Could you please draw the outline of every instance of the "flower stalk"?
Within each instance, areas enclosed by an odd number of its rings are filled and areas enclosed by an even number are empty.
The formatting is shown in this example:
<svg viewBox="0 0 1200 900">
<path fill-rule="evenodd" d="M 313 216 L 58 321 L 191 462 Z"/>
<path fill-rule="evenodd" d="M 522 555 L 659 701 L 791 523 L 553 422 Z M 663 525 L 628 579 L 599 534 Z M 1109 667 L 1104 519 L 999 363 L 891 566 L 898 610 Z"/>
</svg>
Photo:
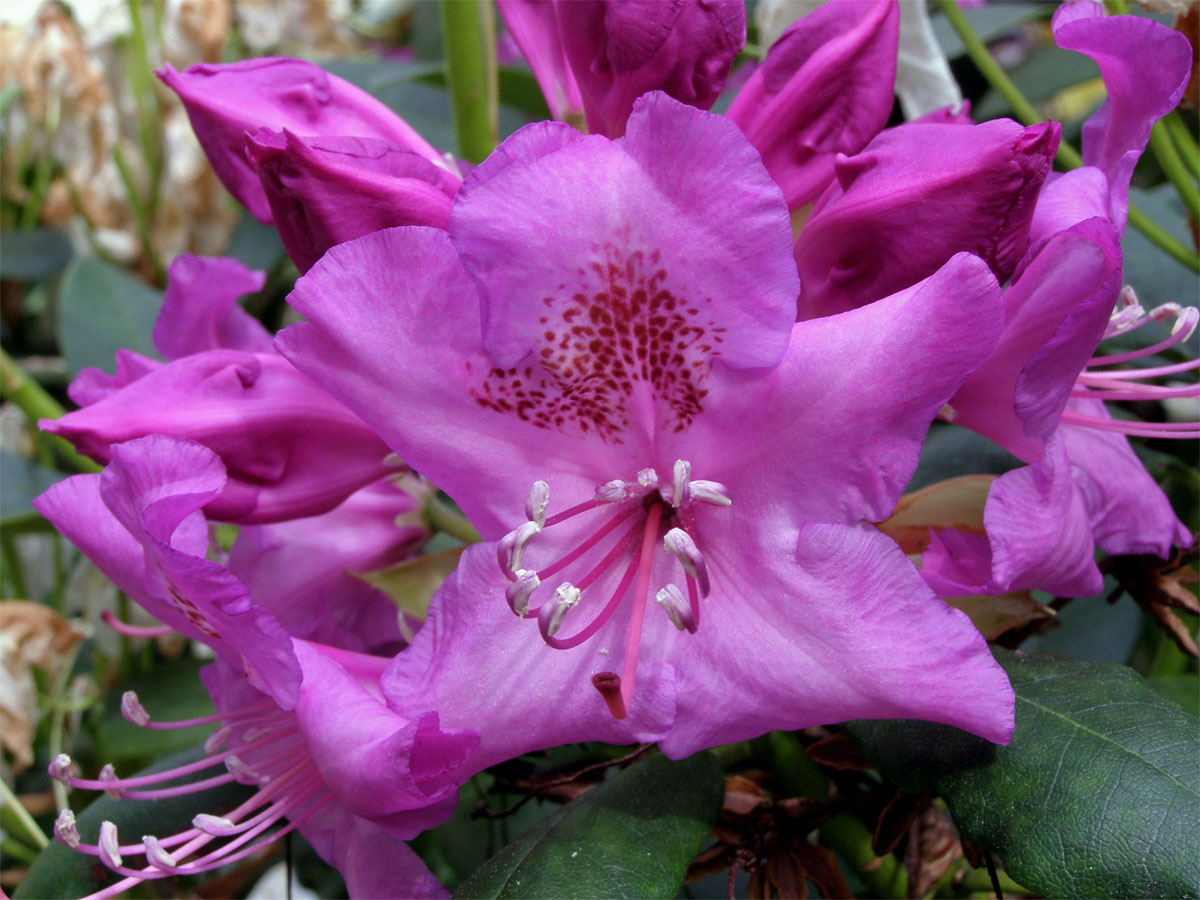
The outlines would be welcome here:
<svg viewBox="0 0 1200 900">
<path fill-rule="evenodd" d="M 474 163 L 481 162 L 496 145 L 498 138 L 498 80 L 495 55 L 495 24 L 491 5 L 483 0 L 461 0 L 440 4 L 448 82 L 452 99 L 460 155 Z"/>
<path fill-rule="evenodd" d="M 0 349 L 0 397 L 15 404 L 34 422 L 41 418 L 55 419 L 61 417 L 65 412 L 61 405 L 39 385 L 25 374 L 6 352 Z M 77 453 L 68 441 L 49 435 L 39 435 L 48 440 L 71 469 L 78 472 L 99 472 L 101 467 L 91 460 Z"/>
<path fill-rule="evenodd" d="M 1161 168 L 1176 190 L 1192 218 L 1200 221 L 1200 191 L 1171 138 L 1164 120 L 1160 120 L 1152 127 L 1149 143 Z"/>
<path fill-rule="evenodd" d="M 1172 111 L 1160 121 L 1165 124 L 1166 130 L 1187 169 L 1194 178 L 1200 179 L 1200 146 L 1194 136 L 1177 111 Z"/>
</svg>

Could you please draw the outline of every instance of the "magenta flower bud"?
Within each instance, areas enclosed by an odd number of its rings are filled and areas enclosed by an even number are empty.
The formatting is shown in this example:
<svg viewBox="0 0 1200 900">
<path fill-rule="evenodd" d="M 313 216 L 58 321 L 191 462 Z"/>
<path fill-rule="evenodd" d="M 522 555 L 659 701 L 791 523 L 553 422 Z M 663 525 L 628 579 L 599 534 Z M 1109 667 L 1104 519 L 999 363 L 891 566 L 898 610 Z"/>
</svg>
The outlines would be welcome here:
<svg viewBox="0 0 1200 900">
<path fill-rule="evenodd" d="M 222 492 L 206 509 L 214 519 L 250 524 L 315 515 L 330 510 L 353 491 L 386 474 L 388 448 L 358 418 L 280 356 L 228 350 L 215 350 L 184 357 L 162 366 L 98 402 L 56 420 L 42 420 L 41 428 L 72 441 L 81 452 L 99 461 L 108 462 L 112 445 L 155 433 L 193 439 L 215 451 L 225 463 L 229 478 Z"/>
<path fill-rule="evenodd" d="M 835 169 L 840 185 L 822 197 L 796 244 L 796 258 L 802 281 L 801 316 L 808 317 L 832 314 L 867 303 L 928 277 L 957 252 L 971 252 L 984 260 L 1002 284 L 1010 278 L 1027 245 L 1035 202 L 1058 146 L 1059 128 L 1054 122 L 1025 128 L 1009 120 L 998 120 L 975 126 L 914 123 L 885 131 L 855 157 L 838 157 Z"/>
<path fill-rule="evenodd" d="M 261 222 L 272 224 L 272 211 L 254 165 L 245 155 L 245 138 L 264 127 L 279 130 L 287 129 L 303 136 L 350 136 L 382 140 L 410 150 L 443 167 L 447 165 L 441 155 L 398 116 L 362 90 L 308 62 L 285 58 L 263 58 L 228 64 L 198 64 L 179 72 L 168 64 L 158 73 L 162 81 L 179 95 L 185 105 L 194 130 L 211 164 L 227 189 Z"/>
<path fill-rule="evenodd" d="M 886 123 L 894 103 L 893 90 L 898 42 L 898 5 L 882 0 L 870 3 L 838 2 L 825 4 L 790 26 L 770 49 L 764 61 L 735 98 L 728 113 L 759 151 L 770 174 L 782 189 L 790 211 L 813 202 L 832 181 L 835 153 L 858 153 Z"/>
<path fill-rule="evenodd" d="M 256 164 L 274 224 L 290 257 L 302 272 L 307 271 L 329 247 L 391 226 L 418 225 L 448 229 L 452 199 L 462 179 L 410 149 L 377 139 L 339 136 L 304 138 L 286 129 L 281 133 L 264 128 L 246 142 L 246 152 Z"/>
<path fill-rule="evenodd" d="M 589 131 L 611 137 L 622 136 L 635 99 L 650 91 L 660 90 L 682 102 L 703 109 L 711 107 L 725 83 L 735 57 L 746 39 L 745 8 L 741 0 L 712 0 L 702 3 L 686 3 L 681 0 L 573 0 L 543 4 L 511 0 L 500 4 L 501 15 L 532 67 L 555 118 L 566 118 L 582 104 Z"/>
</svg>

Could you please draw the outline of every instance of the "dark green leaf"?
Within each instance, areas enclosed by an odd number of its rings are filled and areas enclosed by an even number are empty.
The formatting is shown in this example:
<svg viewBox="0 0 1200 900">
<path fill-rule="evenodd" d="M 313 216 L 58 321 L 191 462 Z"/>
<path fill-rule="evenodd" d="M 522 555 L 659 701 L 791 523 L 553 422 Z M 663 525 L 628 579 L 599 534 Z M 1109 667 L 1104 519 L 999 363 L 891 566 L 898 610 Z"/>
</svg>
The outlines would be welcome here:
<svg viewBox="0 0 1200 900">
<path fill-rule="evenodd" d="M 62 478 L 62 474 L 38 465 L 35 461 L 25 459 L 6 451 L 0 451 L 0 522 L 13 517 L 33 513 L 30 501 Z"/>
<path fill-rule="evenodd" d="M 13 230 L 0 233 L 0 276 L 26 281 L 39 281 L 62 270 L 71 260 L 73 251 L 69 238 L 61 231 L 45 227 L 22 230 Z"/>
<path fill-rule="evenodd" d="M 239 209 L 239 216 L 224 255 L 233 257 L 252 270 L 271 272 L 285 253 L 282 243 L 274 226 L 261 224 L 246 209 Z"/>
<path fill-rule="evenodd" d="M 1016 732 L 1009 747 L 994 745 L 952 727 L 916 721 L 858 721 L 845 726 L 862 750 L 889 777 L 907 790 L 935 790 L 944 797 L 964 838 L 998 854 L 1011 878 L 1046 897 L 1195 897 L 1200 894 L 1200 761 L 1200 722 L 1178 705 L 1157 695 L 1136 673 L 1126 667 L 996 651 L 1016 690 Z"/>
<path fill-rule="evenodd" d="M 720 809 L 724 791 L 723 777 L 714 756 L 704 751 L 680 762 L 657 755 L 639 762 L 546 818 L 494 856 L 461 885 L 455 896 L 472 898 L 531 897 L 573 898 L 610 897 L 674 897 L 691 860 L 703 844 Z"/>
<path fill-rule="evenodd" d="M 118 800 L 102 796 L 77 815 L 77 826 L 82 842 L 93 844 L 97 842 L 101 821 L 108 820 L 115 823 L 122 843 L 131 843 L 148 834 L 161 837 L 190 828 L 191 817 L 201 812 L 218 815 L 228 812 L 248 797 L 252 789 L 236 782 L 199 793 L 152 801 Z M 42 851 L 14 894 L 15 900 L 26 898 L 76 898 L 96 891 L 118 879 L 94 857 L 71 850 L 56 841 Z M 202 748 L 193 748 L 156 764 L 140 774 L 161 771 L 200 759 L 204 755 Z M 132 857 L 126 863 L 137 863 Z"/>
<path fill-rule="evenodd" d="M 1148 680 L 1149 686 L 1158 694 L 1177 703 L 1194 715 L 1200 715 L 1200 675 L 1193 672 L 1188 674 L 1154 677 Z"/>
<path fill-rule="evenodd" d="M 1143 306 L 1147 308 L 1170 302 L 1197 305 L 1196 274 L 1166 253 L 1135 228 L 1126 227 L 1122 240 L 1124 259 L 1124 281 L 1134 288 Z M 1146 190 L 1134 187 L 1129 190 L 1129 201 L 1188 247 L 1192 245 L 1186 212 L 1173 186 L 1168 183 Z M 1133 346 L 1151 345 L 1167 336 L 1171 322 L 1166 322 L 1165 326 L 1149 325 L 1129 334 Z M 1122 341 L 1110 339 L 1104 345 L 1106 352 L 1116 352 Z M 1194 359 L 1196 343 L 1195 339 L 1178 346 L 1192 349 L 1186 354 Z"/>
<path fill-rule="evenodd" d="M 1037 2 L 1006 2 L 989 4 L 963 10 L 974 31 L 983 41 L 988 42 L 1014 31 L 1025 22 L 1047 13 L 1048 6 Z M 944 16 L 937 15 L 933 17 L 934 31 L 939 43 L 948 57 L 952 59 L 966 52 L 961 40 Z"/>
<path fill-rule="evenodd" d="M 162 300 L 162 294 L 126 272 L 96 258 L 84 257 L 75 261 L 68 269 L 60 297 L 59 322 L 59 339 L 72 376 L 87 367 L 94 366 L 109 372 L 114 370 L 113 356 L 117 349 L 127 348 L 148 356 L 156 356 L 152 340 L 152 331 Z"/>
</svg>

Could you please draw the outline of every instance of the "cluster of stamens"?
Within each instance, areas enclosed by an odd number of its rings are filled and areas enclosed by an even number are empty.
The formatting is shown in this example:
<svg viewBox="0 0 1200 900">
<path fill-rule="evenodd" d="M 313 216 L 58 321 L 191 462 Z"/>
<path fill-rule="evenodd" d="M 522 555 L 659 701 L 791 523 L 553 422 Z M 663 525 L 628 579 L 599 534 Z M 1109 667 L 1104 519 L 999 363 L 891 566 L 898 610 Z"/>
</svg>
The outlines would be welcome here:
<svg viewBox="0 0 1200 900">
<path fill-rule="evenodd" d="M 498 563 L 509 583 L 504 596 L 515 614 L 525 618 L 536 618 L 544 641 L 556 649 L 572 649 L 595 635 L 614 614 L 633 586 L 633 602 L 622 674 L 602 672 L 592 680 L 616 718 L 625 718 L 631 695 L 655 549 L 661 531 L 662 548 L 679 562 L 687 592 L 672 582 L 658 590 L 654 598 L 678 630 L 695 632 L 700 622 L 700 598 L 709 594 L 710 582 L 691 505 L 697 502 L 726 507 L 731 503 L 724 486 L 716 482 L 692 479 L 690 462 L 677 459 L 670 482 L 662 481 L 654 469 L 641 469 L 632 481 L 614 480 L 598 486 L 592 498 L 547 518 L 549 487 L 543 480 L 533 483 L 526 505 L 526 521 L 502 538 L 497 547 Z M 527 547 L 542 531 L 593 510 L 611 513 L 591 534 L 558 559 L 538 569 L 523 566 Z M 583 602 L 584 592 L 623 561 L 625 569 L 610 597 L 587 624 L 569 637 L 557 636 L 569 612 Z M 539 606 L 530 605 L 544 583 L 602 546 L 608 547 L 598 561 L 575 581 L 563 580 Z"/>
<path fill-rule="evenodd" d="M 103 821 L 96 845 L 82 842 L 72 810 L 62 809 L 55 824 L 55 835 L 64 845 L 97 858 L 123 879 L 91 896 L 91 900 L 117 896 L 143 880 L 201 873 L 242 859 L 301 825 L 332 798 L 294 725 L 294 718 L 270 700 L 215 715 L 177 722 L 153 722 L 132 691 L 122 696 L 122 713 L 130 722 L 151 729 L 177 729 L 212 723 L 222 724 L 205 742 L 205 758 L 164 771 L 130 778 L 119 778 L 111 765 L 104 766 L 96 780 L 74 777 L 71 759 L 62 753 L 49 766 L 50 776 L 73 788 L 105 792 L 111 797 L 132 800 L 153 800 L 190 794 L 233 782 L 257 785 L 257 792 L 225 816 L 202 814 L 194 816 L 191 829 L 167 837 L 143 836 L 140 843 L 121 845 L 115 823 Z M 182 784 L 162 786 L 220 765 L 226 771 Z M 236 736 L 236 753 L 229 743 Z"/>
<path fill-rule="evenodd" d="M 1154 321 L 1175 320 L 1169 338 L 1133 352 L 1094 356 L 1079 377 L 1070 396 L 1105 401 L 1169 401 L 1200 398 L 1200 384 L 1166 385 L 1141 383 L 1150 380 L 1178 376 L 1200 369 L 1200 360 L 1195 359 L 1163 366 L 1114 369 L 1108 368 L 1152 356 L 1189 339 L 1200 321 L 1200 310 L 1171 303 L 1146 311 L 1139 303 L 1132 289 L 1127 286 L 1122 292 L 1120 300 L 1112 315 L 1105 337 L 1127 333 Z M 1164 438 L 1200 438 L 1200 421 L 1154 422 L 1113 419 L 1067 410 L 1061 415 L 1064 423 L 1131 435 Z"/>
</svg>

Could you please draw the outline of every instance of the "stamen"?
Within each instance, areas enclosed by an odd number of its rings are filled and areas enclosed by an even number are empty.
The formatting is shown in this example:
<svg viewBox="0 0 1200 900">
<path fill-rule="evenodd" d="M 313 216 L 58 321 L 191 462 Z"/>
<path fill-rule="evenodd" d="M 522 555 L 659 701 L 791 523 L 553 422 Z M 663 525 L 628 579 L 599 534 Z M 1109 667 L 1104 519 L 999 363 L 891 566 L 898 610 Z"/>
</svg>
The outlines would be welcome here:
<svg viewBox="0 0 1200 900">
<path fill-rule="evenodd" d="M 72 781 L 71 766 L 71 759 L 69 755 L 60 753 L 53 759 L 48 768 L 48 773 L 51 778 L 65 785 L 70 786 Z"/>
<path fill-rule="evenodd" d="M 634 591 L 634 603 L 631 613 L 623 666 L 620 681 L 620 692 L 623 710 L 629 709 L 633 689 L 650 578 L 653 566 L 653 552 L 663 512 L 663 505 L 656 503 L 649 508 L 639 558 L 639 563 Z M 610 712 L 614 705 L 610 702 Z"/>
<path fill-rule="evenodd" d="M 546 523 L 546 517 L 545 513 L 549 498 L 549 487 L 547 483 L 539 480 L 532 485 L 525 509 L 527 519 L 535 523 L 540 527 L 544 527 Z"/>
<path fill-rule="evenodd" d="M 1195 307 L 1187 307 L 1178 317 L 1172 329 L 1170 337 L 1153 345 L 1137 350 L 1119 354 L 1095 356 L 1087 362 L 1088 367 L 1114 365 L 1153 355 L 1188 339 L 1200 321 L 1200 311 Z M 1157 315 L 1166 309 L 1168 314 L 1175 312 L 1166 308 L 1173 307 L 1178 310 L 1178 305 L 1168 304 L 1151 311 L 1150 317 L 1146 321 L 1167 317 L 1167 315 Z"/>
<path fill-rule="evenodd" d="M 215 754 L 220 748 L 225 747 L 231 735 L 231 728 L 228 726 L 223 726 L 211 734 L 205 741 L 204 748 L 206 754 L 211 755 Z"/>
<path fill-rule="evenodd" d="M 142 839 L 145 850 L 145 855 L 150 864 L 159 869 L 173 874 L 178 868 L 178 864 L 171 854 L 165 850 L 157 838 L 152 835 L 145 835 Z"/>
<path fill-rule="evenodd" d="M 1099 430 L 1152 438 L 1164 438 L 1185 439 L 1200 438 L 1200 425 L 1194 422 L 1135 422 L 1126 420 L 1112 419 L 1066 411 L 1061 415 L 1061 421 L 1067 424 L 1081 425 Z"/>
<path fill-rule="evenodd" d="M 568 611 L 578 605 L 582 596 L 580 590 L 569 582 L 564 582 L 556 590 L 552 599 L 541 608 L 538 619 L 540 629 L 544 637 L 553 637 L 561 627 L 563 619 Z"/>
<path fill-rule="evenodd" d="M 120 782 L 112 764 L 106 764 L 102 767 L 97 780 L 103 783 L 115 783 Z M 109 797 L 113 799 L 120 799 L 125 794 L 119 785 L 103 789 L 104 793 Z"/>
<path fill-rule="evenodd" d="M 112 611 L 106 609 L 101 612 L 101 619 L 118 633 L 131 638 L 142 638 L 151 639 L 176 633 L 175 629 L 167 625 L 151 626 L 135 626 L 118 619 Z"/>
<path fill-rule="evenodd" d="M 226 836 L 237 833 L 238 827 L 234 822 L 227 818 L 200 813 L 196 815 L 192 821 L 193 826 L 198 830 L 213 836 Z"/>
<path fill-rule="evenodd" d="M 668 531 L 664 538 L 664 548 L 678 558 L 681 565 L 687 574 L 697 579 L 704 595 L 709 594 L 709 583 L 707 569 L 703 556 L 692 537 L 684 530 L 676 527 Z"/>
<path fill-rule="evenodd" d="M 692 620 L 691 609 L 681 590 L 671 582 L 658 591 L 655 598 L 658 603 L 666 613 L 676 628 L 680 631 L 686 630 L 693 633 L 697 630 L 695 624 Z"/>
<path fill-rule="evenodd" d="M 71 809 L 65 808 L 59 812 L 54 828 L 56 838 L 62 843 L 71 849 L 77 849 L 80 844 L 80 837 L 76 825 L 76 819 Z"/>
<path fill-rule="evenodd" d="M 1094 380 L 1140 380 L 1178 374 L 1200 368 L 1200 359 L 1192 359 L 1184 362 L 1162 366 L 1137 368 L 1122 370 L 1102 370 L 1098 372 L 1091 372 L 1086 370 L 1077 377 L 1077 382 L 1084 384 L 1089 384 Z"/>
<path fill-rule="evenodd" d="M 674 462 L 671 504 L 675 509 L 686 505 L 690 498 L 688 488 L 691 477 L 691 465 L 687 460 L 679 459 Z"/>
<path fill-rule="evenodd" d="M 124 718 L 134 724 L 145 727 L 150 722 L 150 717 L 140 702 L 137 695 L 134 691 L 127 691 L 122 695 L 121 706 L 121 712 Z"/>
<path fill-rule="evenodd" d="M 506 587 L 505 596 L 510 607 L 517 616 L 524 616 L 529 607 L 529 601 L 532 594 L 540 585 L 541 581 L 536 572 L 522 568 L 516 573 L 517 578 Z"/>
<path fill-rule="evenodd" d="M 581 644 L 594 635 L 607 621 L 616 610 L 633 580 L 638 567 L 639 556 L 636 551 L 620 582 L 605 606 L 593 620 L 576 634 L 564 639 L 543 636 L 547 644 L 556 649 L 570 649 Z M 638 535 L 638 528 L 633 528 L 624 540 L 614 547 L 610 552 L 579 584 L 580 591 L 588 586 L 601 574 L 610 567 L 617 557 L 635 541 Z"/>
<path fill-rule="evenodd" d="M 732 501 L 728 495 L 726 486 L 717 482 L 705 480 L 692 480 L 687 487 L 687 491 L 691 499 L 701 501 L 720 506 L 730 506 Z"/>
<path fill-rule="evenodd" d="M 639 510 L 637 506 L 633 506 L 619 513 L 607 522 L 598 530 L 561 558 L 538 571 L 539 578 L 544 579 L 561 571 L 593 547 L 630 517 L 637 514 Z"/>
<path fill-rule="evenodd" d="M 686 575 L 686 582 L 688 589 L 688 596 L 692 622 L 693 626 L 691 630 L 693 633 L 698 628 L 700 621 L 700 611 L 697 585 L 695 580 L 692 576 Z"/>
<path fill-rule="evenodd" d="M 646 490 L 650 490 L 656 488 L 659 484 L 659 479 L 655 469 L 647 467 L 638 471 L 637 476 L 638 483 L 640 487 Z"/>
<path fill-rule="evenodd" d="M 117 827 L 113 822 L 106 820 L 101 823 L 98 844 L 100 858 L 108 868 L 118 868 L 122 866 L 123 861 L 119 851 L 119 845 Z"/>
<path fill-rule="evenodd" d="M 612 502 L 629 498 L 629 489 L 627 484 L 621 480 L 613 480 L 599 486 L 595 490 L 595 495 L 597 499 L 607 502 Z"/>
<path fill-rule="evenodd" d="M 500 568 L 510 580 L 515 580 L 516 573 L 521 567 L 521 562 L 527 543 L 537 534 L 541 531 L 541 526 L 532 521 L 527 521 L 503 537 L 498 544 L 497 552 Z"/>
</svg>

